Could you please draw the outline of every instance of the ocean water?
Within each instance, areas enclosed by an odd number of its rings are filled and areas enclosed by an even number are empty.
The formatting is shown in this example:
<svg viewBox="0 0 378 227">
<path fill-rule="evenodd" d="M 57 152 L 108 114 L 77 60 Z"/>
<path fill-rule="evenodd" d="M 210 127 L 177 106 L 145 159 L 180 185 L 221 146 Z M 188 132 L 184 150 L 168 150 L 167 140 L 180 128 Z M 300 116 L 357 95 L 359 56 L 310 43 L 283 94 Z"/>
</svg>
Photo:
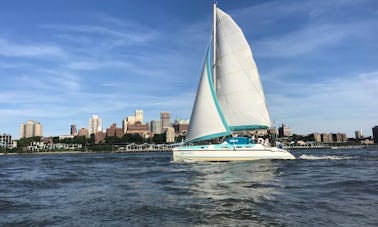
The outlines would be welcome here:
<svg viewBox="0 0 378 227">
<path fill-rule="evenodd" d="M 141 153 L 137 154 L 113 153 L 80 154 L 16 155 L 0 155 L 0 226 L 378 226 L 378 150 L 360 149 L 347 149 L 345 150 L 298 150 L 291 152 L 299 159 L 247 162 L 211 163 L 171 163 L 171 153 Z"/>
</svg>

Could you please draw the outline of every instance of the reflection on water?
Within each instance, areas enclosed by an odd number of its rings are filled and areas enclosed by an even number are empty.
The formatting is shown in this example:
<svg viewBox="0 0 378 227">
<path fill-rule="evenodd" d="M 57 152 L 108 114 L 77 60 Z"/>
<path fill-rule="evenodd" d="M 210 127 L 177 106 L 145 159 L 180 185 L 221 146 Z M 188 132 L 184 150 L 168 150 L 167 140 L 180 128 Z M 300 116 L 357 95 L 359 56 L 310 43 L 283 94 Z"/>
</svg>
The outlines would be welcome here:
<svg viewBox="0 0 378 227">
<path fill-rule="evenodd" d="M 274 199 L 275 195 L 280 194 L 281 182 L 276 176 L 280 174 L 278 165 L 269 160 L 261 160 L 263 161 L 248 162 L 210 163 L 192 163 L 187 166 L 189 171 L 196 173 L 190 180 L 189 187 L 189 191 L 193 199 L 198 201 L 199 205 L 192 209 L 188 209 L 189 212 L 196 213 L 200 217 L 200 223 L 215 224 L 249 225 L 253 224 L 260 225 L 275 224 L 274 219 L 266 220 L 262 217 L 265 209 L 268 208 L 265 203 L 270 200 Z"/>
<path fill-rule="evenodd" d="M 192 185 L 189 190 L 196 196 L 203 198 L 209 198 L 216 200 L 236 199 L 241 200 L 249 199 L 258 200 L 262 197 L 267 198 L 278 192 L 274 186 L 280 187 L 274 179 L 277 169 L 270 161 L 258 161 L 260 162 L 220 163 L 200 163 L 191 165 L 190 169 L 198 173 L 198 175 L 192 179 Z"/>
</svg>

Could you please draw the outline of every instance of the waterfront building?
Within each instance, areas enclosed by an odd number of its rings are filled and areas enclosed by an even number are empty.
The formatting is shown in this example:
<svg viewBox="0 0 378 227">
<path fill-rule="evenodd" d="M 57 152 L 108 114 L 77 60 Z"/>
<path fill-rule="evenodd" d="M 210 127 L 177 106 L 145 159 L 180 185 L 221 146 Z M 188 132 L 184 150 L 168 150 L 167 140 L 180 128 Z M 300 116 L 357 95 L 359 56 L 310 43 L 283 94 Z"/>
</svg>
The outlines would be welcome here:
<svg viewBox="0 0 378 227">
<path fill-rule="evenodd" d="M 161 121 L 159 120 L 152 120 L 150 124 L 150 130 L 155 134 L 162 134 L 162 130 Z"/>
<path fill-rule="evenodd" d="M 12 136 L 9 134 L 0 134 L 0 147 L 3 148 L 12 148 L 13 146 L 12 140 Z"/>
<path fill-rule="evenodd" d="M 145 139 L 154 137 L 153 136 L 153 134 L 150 130 L 150 127 L 148 123 L 144 124 L 140 123 L 142 122 L 136 121 L 135 124 L 127 126 L 127 134 L 138 134 Z"/>
<path fill-rule="evenodd" d="M 20 139 L 24 138 L 28 138 L 33 137 L 42 136 L 42 126 L 39 122 L 31 120 L 29 120 L 26 124 L 22 123 L 20 126 Z"/>
<path fill-rule="evenodd" d="M 95 143 L 97 144 L 105 141 L 106 134 L 104 133 L 106 132 L 101 131 L 97 131 L 95 135 Z"/>
<path fill-rule="evenodd" d="M 332 143 L 333 141 L 333 137 L 331 133 L 323 133 L 321 134 L 322 142 L 325 143 Z"/>
<path fill-rule="evenodd" d="M 356 130 L 355 133 L 355 137 L 356 139 L 360 139 L 363 138 L 362 130 Z"/>
<path fill-rule="evenodd" d="M 96 114 L 94 115 L 93 116 L 93 117 L 89 119 L 89 129 L 87 137 L 88 137 L 89 139 L 90 135 L 94 134 L 98 131 L 102 131 L 102 119 Z"/>
<path fill-rule="evenodd" d="M 332 141 L 335 142 L 339 143 L 343 142 L 347 142 L 347 138 L 346 133 L 335 133 L 333 134 L 332 135 Z"/>
<path fill-rule="evenodd" d="M 77 130 L 76 125 L 71 125 L 70 134 L 71 135 L 76 136 L 77 134 Z"/>
<path fill-rule="evenodd" d="M 322 141 L 321 136 L 321 134 L 319 133 L 314 133 L 312 134 L 315 142 L 321 142 Z"/>
<path fill-rule="evenodd" d="M 284 124 L 283 123 L 281 127 L 279 127 L 279 137 L 289 137 L 291 136 L 291 132 L 289 128 L 289 127 Z"/>
<path fill-rule="evenodd" d="M 117 128 L 116 123 L 114 123 L 110 126 L 111 127 L 106 129 L 106 136 L 109 137 L 115 137 L 122 138 L 124 134 L 122 128 Z"/>
<path fill-rule="evenodd" d="M 373 135 L 373 139 L 375 144 L 378 144 L 378 126 L 376 126 L 372 128 Z"/>
<path fill-rule="evenodd" d="M 171 125 L 170 118 L 170 113 L 168 112 L 161 112 L 160 115 L 160 119 L 163 133 L 168 127 L 172 126 Z"/>
<path fill-rule="evenodd" d="M 165 131 L 166 135 L 166 143 L 174 143 L 175 141 L 175 129 L 172 127 L 167 127 Z"/>
<path fill-rule="evenodd" d="M 175 129 L 176 136 L 185 136 L 189 125 L 189 120 L 179 120 L 177 117 L 173 124 L 173 128 Z"/>
<path fill-rule="evenodd" d="M 142 123 L 138 121 L 139 122 L 135 122 L 135 124 L 129 125 L 127 127 L 127 134 L 140 134 L 142 135 L 151 131 L 149 129 L 149 125 L 148 123 L 144 124 L 142 124 Z"/>
<path fill-rule="evenodd" d="M 88 138 L 88 132 L 86 128 L 82 127 L 82 129 L 81 127 L 78 133 L 78 136 L 84 136 Z"/>
</svg>

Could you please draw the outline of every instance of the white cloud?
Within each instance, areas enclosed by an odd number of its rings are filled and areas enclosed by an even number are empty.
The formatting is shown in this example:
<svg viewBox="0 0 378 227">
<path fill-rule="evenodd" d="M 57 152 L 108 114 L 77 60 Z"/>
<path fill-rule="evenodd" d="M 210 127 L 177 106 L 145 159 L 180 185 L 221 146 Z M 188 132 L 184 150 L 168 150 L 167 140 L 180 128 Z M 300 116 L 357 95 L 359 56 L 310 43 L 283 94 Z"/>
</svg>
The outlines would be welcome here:
<svg viewBox="0 0 378 227">
<path fill-rule="evenodd" d="M 65 52 L 59 47 L 54 45 L 46 44 L 22 44 L 11 42 L 7 40 L 3 39 L 0 38 L 0 56 L 13 57 L 43 57 L 47 58 L 48 57 L 63 57 L 65 56 Z"/>
<path fill-rule="evenodd" d="M 369 119 L 374 120 L 378 111 L 378 106 L 374 97 L 378 97 L 378 71 L 358 74 L 351 78 L 346 79 L 340 78 L 331 79 L 320 83 L 310 84 L 301 84 L 288 82 L 276 93 L 267 94 L 268 104 L 271 110 L 272 118 L 281 118 L 275 119 L 288 124 L 294 132 L 298 133 L 325 132 L 329 131 L 346 132 L 351 136 L 353 132 L 361 127 L 367 131 L 374 125 L 368 125 Z M 295 95 L 289 95 L 292 91 Z"/>
</svg>

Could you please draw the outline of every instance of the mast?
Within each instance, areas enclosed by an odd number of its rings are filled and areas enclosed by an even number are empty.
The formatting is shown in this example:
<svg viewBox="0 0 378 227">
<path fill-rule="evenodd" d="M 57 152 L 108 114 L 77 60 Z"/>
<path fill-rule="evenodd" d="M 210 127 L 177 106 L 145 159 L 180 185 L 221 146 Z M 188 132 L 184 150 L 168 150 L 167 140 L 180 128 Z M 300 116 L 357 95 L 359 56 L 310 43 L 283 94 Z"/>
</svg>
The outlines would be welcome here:
<svg viewBox="0 0 378 227">
<path fill-rule="evenodd" d="M 213 82 L 214 88 L 216 91 L 216 16 L 217 2 L 214 2 L 213 7 L 213 63 L 212 67 L 213 71 Z"/>
</svg>

